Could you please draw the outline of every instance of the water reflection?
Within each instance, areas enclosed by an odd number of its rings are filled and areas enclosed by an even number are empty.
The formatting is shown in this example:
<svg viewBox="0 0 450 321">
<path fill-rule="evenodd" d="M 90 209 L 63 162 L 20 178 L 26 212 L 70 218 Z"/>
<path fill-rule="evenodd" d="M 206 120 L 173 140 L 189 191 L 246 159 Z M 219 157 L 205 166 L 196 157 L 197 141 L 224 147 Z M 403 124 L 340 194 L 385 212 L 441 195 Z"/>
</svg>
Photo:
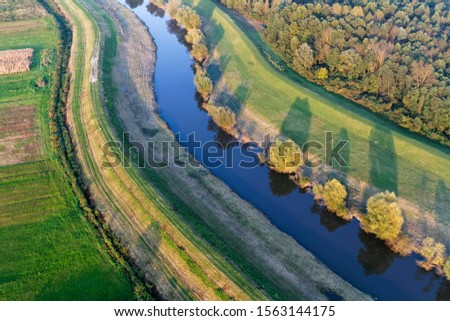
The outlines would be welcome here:
<svg viewBox="0 0 450 321">
<path fill-rule="evenodd" d="M 144 0 L 126 0 L 126 2 L 132 9 L 136 8 L 140 6 L 144 3 Z"/>
<path fill-rule="evenodd" d="M 160 18 L 163 18 L 165 14 L 165 11 L 161 8 L 150 2 L 147 6 L 147 10 L 153 15 Z"/>
<path fill-rule="evenodd" d="M 333 232 L 337 230 L 339 228 L 348 224 L 349 224 L 349 221 L 344 220 L 338 217 L 334 214 L 329 212 L 324 206 L 321 206 L 317 204 L 314 204 L 311 208 L 311 212 L 319 215 L 321 225 L 325 227 L 329 232 Z"/>
<path fill-rule="evenodd" d="M 246 170 L 235 166 L 230 169 L 221 167 L 210 171 L 225 182 L 238 194 L 266 214 L 272 223 L 307 248 L 328 266 L 355 286 L 382 299 L 448 299 L 450 290 L 447 282 L 432 272 L 416 272 L 415 257 L 400 258 L 391 252 L 383 243 L 361 232 L 356 221 L 346 222 L 329 213 L 320 206 L 313 205 L 312 195 L 306 194 L 284 175 L 271 172 L 264 166 L 258 166 L 251 170 Z M 216 127 L 194 99 L 193 75 L 191 67 L 192 61 L 186 51 L 186 47 L 182 48 L 168 32 L 172 33 L 185 46 L 184 32 L 173 22 L 168 21 L 167 17 L 160 19 L 154 16 L 162 17 L 165 13 L 152 5 L 144 5 L 134 10 L 146 23 L 152 33 L 158 49 L 158 56 L 155 74 L 155 89 L 163 118 L 175 132 L 181 132 L 183 137 L 194 131 L 196 135 L 203 143 L 214 139 L 223 145 L 228 145 L 234 139 Z M 292 106 L 289 116 L 302 118 L 306 129 L 309 125 L 309 102 L 299 99 Z M 214 61 L 208 70 L 216 83 L 222 76 L 221 68 L 230 59 L 228 55 L 221 55 L 220 61 Z M 248 94 L 246 83 L 242 81 L 242 88 L 231 94 L 243 109 Z M 295 130 L 288 117 L 283 124 L 286 132 Z M 375 139 L 373 148 L 377 148 L 382 141 L 373 135 Z M 340 132 L 340 136 L 346 136 L 346 132 Z M 308 137 L 294 137 L 301 140 Z M 240 159 L 236 157 L 235 165 Z M 445 197 L 446 193 L 440 193 Z"/>
<path fill-rule="evenodd" d="M 391 266 L 394 260 L 397 256 L 394 252 L 387 247 L 382 240 L 376 238 L 373 234 L 369 234 L 360 229 L 359 238 L 363 246 L 359 251 L 357 257 L 358 261 L 364 269 L 365 274 L 368 275 L 375 274 L 380 275 L 385 273 Z"/>
<path fill-rule="evenodd" d="M 287 174 L 283 174 L 270 170 L 268 171 L 269 179 L 269 185 L 273 195 L 280 196 L 285 196 L 291 194 L 294 190 L 298 189 L 298 186 L 291 180 L 289 178 Z"/>
</svg>

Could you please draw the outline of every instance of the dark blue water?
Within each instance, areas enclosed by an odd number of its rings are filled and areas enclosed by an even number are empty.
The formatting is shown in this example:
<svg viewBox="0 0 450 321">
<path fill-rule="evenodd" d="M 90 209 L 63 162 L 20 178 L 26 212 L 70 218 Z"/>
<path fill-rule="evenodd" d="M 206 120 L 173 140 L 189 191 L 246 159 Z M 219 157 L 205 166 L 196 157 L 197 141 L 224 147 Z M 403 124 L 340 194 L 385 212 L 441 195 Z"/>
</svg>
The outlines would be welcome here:
<svg viewBox="0 0 450 321">
<path fill-rule="evenodd" d="M 243 157 L 238 149 L 233 149 L 233 168 L 222 166 L 210 171 L 225 182 L 238 194 L 260 210 L 282 231 L 292 236 L 297 242 L 310 251 L 331 269 L 354 286 L 380 300 L 450 300 L 450 283 L 431 272 L 425 272 L 416 265 L 417 256 L 401 257 L 392 252 L 381 242 L 372 236 L 362 232 L 357 221 L 345 222 L 315 205 L 312 195 L 304 193 L 284 175 L 275 173 L 264 166 L 247 169 L 236 166 Z M 180 141 L 187 141 L 188 135 L 194 133 L 197 140 L 204 142 L 215 140 L 220 142 L 224 145 L 233 139 L 216 127 L 206 112 L 199 107 L 193 82 L 193 64 L 186 47 L 182 42 L 182 33 L 161 10 L 138 1 L 138 6 L 132 9 L 148 26 L 157 46 L 157 58 L 155 74 L 155 90 L 161 115 L 173 132 L 180 134 Z M 199 161 L 203 161 L 200 150 L 190 150 Z"/>
</svg>

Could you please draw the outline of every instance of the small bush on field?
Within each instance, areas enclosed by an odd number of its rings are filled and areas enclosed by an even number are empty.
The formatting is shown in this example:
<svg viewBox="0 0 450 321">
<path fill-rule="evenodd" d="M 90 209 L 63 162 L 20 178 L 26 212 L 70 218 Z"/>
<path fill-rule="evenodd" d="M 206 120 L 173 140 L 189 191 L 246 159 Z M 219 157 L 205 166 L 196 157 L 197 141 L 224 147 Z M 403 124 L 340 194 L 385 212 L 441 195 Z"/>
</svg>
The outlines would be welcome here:
<svg viewBox="0 0 450 321">
<path fill-rule="evenodd" d="M 347 196 L 347 192 L 344 185 L 343 185 L 336 179 L 332 179 L 331 181 L 327 182 L 324 188 L 322 196 L 326 207 L 331 212 L 342 218 L 347 219 L 348 217 L 348 210 L 346 206 L 345 199 Z"/>
<path fill-rule="evenodd" d="M 300 147 L 296 143 L 289 139 L 286 140 L 282 139 L 277 139 L 275 143 L 270 146 L 268 154 L 268 165 L 273 169 L 279 172 L 284 173 L 294 173 L 298 167 L 302 165 L 302 160 Z"/>
<path fill-rule="evenodd" d="M 198 72 L 195 76 L 194 79 L 194 83 L 197 89 L 197 90 L 202 96 L 205 100 L 208 98 L 212 90 L 212 82 L 206 73 L 202 72 Z"/>
<path fill-rule="evenodd" d="M 31 59 L 33 55 L 33 49 L 29 48 L 24 49 L 0 51 L 0 75 L 10 74 L 15 73 L 30 71 Z"/>
<path fill-rule="evenodd" d="M 234 127 L 236 123 L 236 117 L 233 111 L 226 107 L 218 106 L 220 107 L 211 106 L 211 104 L 208 108 L 208 111 L 210 115 L 216 124 L 220 127 L 226 129 L 230 129 Z"/>
<path fill-rule="evenodd" d="M 43 77 L 39 77 L 36 82 L 36 86 L 40 88 L 42 88 L 46 86 L 47 82 Z"/>
<path fill-rule="evenodd" d="M 55 57 L 55 51 L 52 49 L 45 49 L 42 54 L 41 62 L 42 66 L 48 66 L 54 61 Z"/>
<path fill-rule="evenodd" d="M 362 225 L 363 229 L 370 233 L 374 234 L 379 238 L 386 241 L 394 241 L 400 234 L 404 220 L 402 216 L 401 211 L 398 205 L 395 193 L 384 191 L 386 192 L 379 193 L 369 198 L 367 205 L 367 214 L 362 217 Z"/>
</svg>

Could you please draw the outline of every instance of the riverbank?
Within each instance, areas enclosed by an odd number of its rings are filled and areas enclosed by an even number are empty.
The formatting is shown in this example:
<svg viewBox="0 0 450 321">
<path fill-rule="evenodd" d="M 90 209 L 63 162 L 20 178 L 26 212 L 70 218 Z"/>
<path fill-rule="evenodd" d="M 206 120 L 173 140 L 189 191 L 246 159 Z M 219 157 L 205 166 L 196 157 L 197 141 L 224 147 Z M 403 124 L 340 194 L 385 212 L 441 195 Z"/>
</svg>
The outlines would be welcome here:
<svg viewBox="0 0 450 321">
<path fill-rule="evenodd" d="M 157 187 L 161 194 L 176 210 L 176 214 L 183 218 L 185 228 L 193 227 L 195 232 L 219 249 L 221 253 L 246 275 L 269 293 L 272 298 L 308 299 L 327 299 L 327 294 L 335 293 L 345 299 L 368 298 L 334 274 L 291 238 L 277 230 L 263 215 L 236 195 L 225 185 L 203 168 L 189 167 L 185 169 L 171 165 L 169 167 L 157 169 L 143 168 L 140 172 L 152 185 Z M 133 70 L 130 64 L 140 62 L 136 57 L 137 52 L 133 52 L 132 59 L 121 57 L 114 73 L 120 76 L 116 79 L 121 85 L 117 87 L 117 108 L 120 118 L 111 122 L 125 127 L 122 129 L 128 132 L 132 141 L 171 141 L 173 137 L 166 125 L 158 116 L 157 109 L 151 99 L 153 95 L 150 87 L 152 71 L 144 72 L 138 66 L 139 73 L 125 73 L 125 61 L 129 70 Z M 142 38 L 149 35 L 135 31 L 144 28 L 133 24 L 133 34 L 139 35 L 139 46 L 142 46 Z M 127 53 L 126 47 L 119 47 L 119 56 Z M 239 280 L 240 273 L 235 273 L 234 278 L 235 282 L 245 284 Z M 160 151 L 156 145 L 152 152 L 158 156 Z M 122 86 L 125 81 L 131 81 L 131 86 Z M 224 269 L 223 260 L 216 268 Z M 126 28 L 122 27 L 120 32 L 126 35 Z M 185 236 L 192 237 L 187 230 Z M 118 8 L 114 13 L 121 12 Z M 121 127 L 115 127 L 116 131 Z"/>
<path fill-rule="evenodd" d="M 450 159 L 448 151 L 441 147 L 430 144 L 382 120 L 351 102 L 311 84 L 290 72 L 277 70 L 266 56 L 272 57 L 271 51 L 252 26 L 228 13 L 229 10 L 213 1 L 189 1 L 204 19 L 206 34 L 212 56 L 209 62 L 211 74 L 215 81 L 216 92 L 212 95 L 218 104 L 233 104 L 238 116 L 238 125 L 254 141 L 263 141 L 263 136 L 267 134 L 288 136 L 301 146 L 307 141 L 324 142 L 325 131 L 333 131 L 335 142 L 342 139 L 350 141 L 342 155 L 349 166 L 344 168 L 323 166 L 310 171 L 313 180 L 324 182 L 335 177 L 347 184 L 349 191 L 349 203 L 357 210 L 363 209 L 369 196 L 386 189 L 393 191 L 399 196 L 399 203 L 405 215 L 405 231 L 417 246 L 425 236 L 432 236 L 449 247 L 448 220 L 446 214 L 450 206 L 448 186 L 450 182 Z"/>
</svg>

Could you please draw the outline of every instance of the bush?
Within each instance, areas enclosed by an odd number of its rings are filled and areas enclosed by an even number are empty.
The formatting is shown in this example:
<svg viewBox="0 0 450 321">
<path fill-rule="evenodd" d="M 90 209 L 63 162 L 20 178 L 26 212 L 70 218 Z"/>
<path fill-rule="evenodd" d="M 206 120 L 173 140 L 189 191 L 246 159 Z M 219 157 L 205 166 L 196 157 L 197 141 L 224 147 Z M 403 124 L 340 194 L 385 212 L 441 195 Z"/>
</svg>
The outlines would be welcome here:
<svg viewBox="0 0 450 321">
<path fill-rule="evenodd" d="M 200 62 L 204 61 L 207 57 L 208 59 L 208 50 L 206 46 L 204 44 L 200 43 L 197 43 L 193 45 L 191 52 L 192 57 L 196 60 Z"/>
<path fill-rule="evenodd" d="M 194 79 L 194 83 L 196 87 L 198 92 L 202 95 L 202 97 L 206 100 L 212 91 L 213 85 L 212 87 L 212 82 L 206 73 L 199 72 L 195 75 Z"/>
<path fill-rule="evenodd" d="M 188 30 L 191 29 L 200 29 L 201 25 L 201 21 L 200 17 L 194 10 L 187 6 L 183 5 L 181 5 L 173 16 L 177 21 L 179 25 Z"/>
<path fill-rule="evenodd" d="M 315 184 L 314 183 L 313 188 L 314 199 L 317 201 L 321 200 L 323 195 L 324 187 L 322 184 Z"/>
<path fill-rule="evenodd" d="M 273 169 L 279 172 L 284 173 L 294 173 L 298 167 L 302 165 L 302 160 L 300 147 L 296 143 L 289 139 L 285 140 L 281 139 L 277 139 L 269 148 L 268 157 L 268 165 Z"/>
<path fill-rule="evenodd" d="M 362 225 L 363 229 L 370 233 L 374 234 L 379 238 L 386 241 L 392 241 L 399 236 L 404 220 L 402 216 L 400 208 L 399 208 L 395 194 L 388 191 L 376 194 L 368 199 L 367 206 L 367 214 L 362 217 Z"/>
<path fill-rule="evenodd" d="M 320 80 L 323 80 L 328 78 L 328 72 L 327 68 L 321 68 L 316 71 L 316 78 Z"/>
<path fill-rule="evenodd" d="M 450 279 L 450 257 L 449 257 L 444 265 L 443 270 L 444 274 L 449 281 Z"/>
<path fill-rule="evenodd" d="M 198 43 L 202 43 L 202 45 L 205 41 L 205 37 L 203 33 L 200 29 L 189 29 L 185 37 L 185 40 L 189 43 L 194 45 Z"/>
<path fill-rule="evenodd" d="M 324 201 L 325 205 L 329 211 L 337 215 L 342 218 L 347 218 L 348 213 L 348 209 L 346 207 L 345 199 L 347 196 L 347 192 L 344 186 L 336 179 L 332 179 L 331 181 L 327 182 L 324 188 L 322 196 Z"/>
<path fill-rule="evenodd" d="M 444 266 L 445 260 L 445 245 L 441 243 L 437 242 L 432 237 L 426 237 L 423 241 L 421 246 L 419 250 L 419 254 L 426 260 L 422 261 L 419 261 L 418 264 L 426 270 L 431 270 L 434 266 L 439 268 Z"/>
<path fill-rule="evenodd" d="M 230 129 L 234 127 L 236 123 L 236 117 L 233 111 L 226 107 L 221 107 L 223 106 L 216 107 L 212 106 L 208 108 L 208 111 L 215 123 L 220 127 L 226 129 Z"/>
</svg>

